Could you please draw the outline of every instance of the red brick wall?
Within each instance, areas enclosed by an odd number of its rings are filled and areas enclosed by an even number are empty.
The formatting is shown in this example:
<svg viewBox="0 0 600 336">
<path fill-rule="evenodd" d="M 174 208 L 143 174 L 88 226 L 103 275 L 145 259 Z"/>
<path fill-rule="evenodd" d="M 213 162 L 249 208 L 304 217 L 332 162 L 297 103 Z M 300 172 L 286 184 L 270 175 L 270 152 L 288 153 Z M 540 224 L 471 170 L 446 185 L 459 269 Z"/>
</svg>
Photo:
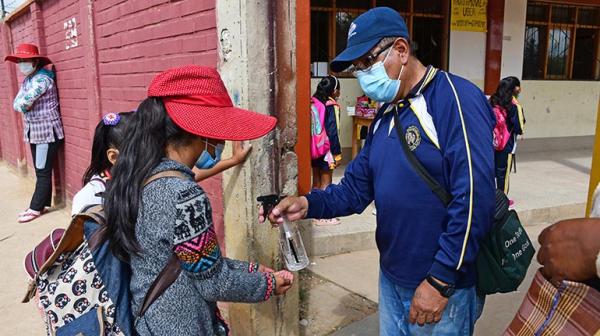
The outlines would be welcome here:
<svg viewBox="0 0 600 336">
<path fill-rule="evenodd" d="M 0 69 L 0 89 L 2 93 L 0 96 L 0 117 L 3 122 L 0 123 L 0 139 L 2 150 L 2 158 L 13 165 L 17 165 L 17 160 L 29 157 L 29 152 L 21 153 L 21 149 L 26 147 L 22 145 L 22 125 L 21 120 L 22 116 L 16 113 L 12 108 L 12 103 L 18 89 L 18 83 L 22 82 L 23 76 L 17 71 L 14 70 L 15 66 L 9 62 L 5 62 Z M 2 50 L 7 49 L 11 40 L 15 45 L 30 40 L 32 37 L 30 14 L 27 13 L 15 19 L 12 23 L 13 27 L 9 30 L 4 25 L 2 28 Z M 3 56 L 7 54 L 7 52 L 3 52 Z"/>
<path fill-rule="evenodd" d="M 89 162 L 92 136 L 94 127 L 104 113 L 112 111 L 126 111 L 135 109 L 141 100 L 145 98 L 147 85 L 156 74 L 168 68 L 188 64 L 217 66 L 217 41 L 215 7 L 215 0 L 185 0 L 174 2 L 166 0 L 96 0 L 91 11 L 86 0 L 47 0 L 30 6 L 31 13 L 27 12 L 10 21 L 3 29 L 8 29 L 12 37 L 12 48 L 23 42 L 35 43 L 52 59 L 56 67 L 62 117 L 65 130 L 65 143 L 64 164 L 66 193 L 69 198 L 81 188 L 81 177 Z M 0 76 L 4 79 L 0 83 L 0 116 L 10 123 L 0 123 L 0 144 L 2 159 L 15 164 L 18 156 L 21 137 L 15 135 L 15 121 L 11 121 L 15 113 L 12 109 L 12 98 L 7 93 L 6 88 L 21 79 L 10 75 L 9 67 L 15 67 L 8 62 L 4 67 L 0 67 Z M 210 195 L 217 229 L 222 241 L 223 207 L 221 177 L 216 177 L 201 184 Z M 78 46 L 67 49 L 65 22 L 74 17 L 76 21 Z M 11 42 L 2 39 L 3 55 L 10 53 Z"/>
<path fill-rule="evenodd" d="M 78 0 L 51 0 L 42 2 L 41 15 L 43 19 L 43 24 L 45 51 L 55 65 L 57 73 L 57 84 L 59 92 L 61 113 L 65 134 L 64 158 L 65 180 L 66 193 L 70 199 L 81 187 L 81 176 L 89 164 L 91 144 L 91 135 L 88 120 L 90 116 L 87 109 L 88 95 L 86 88 L 85 74 L 87 70 L 83 46 L 89 43 L 79 32 L 78 41 L 79 45 L 74 48 L 66 49 L 68 42 L 65 37 L 64 25 L 66 21 L 75 18 L 79 30 L 82 23 L 82 17 Z"/>
</svg>

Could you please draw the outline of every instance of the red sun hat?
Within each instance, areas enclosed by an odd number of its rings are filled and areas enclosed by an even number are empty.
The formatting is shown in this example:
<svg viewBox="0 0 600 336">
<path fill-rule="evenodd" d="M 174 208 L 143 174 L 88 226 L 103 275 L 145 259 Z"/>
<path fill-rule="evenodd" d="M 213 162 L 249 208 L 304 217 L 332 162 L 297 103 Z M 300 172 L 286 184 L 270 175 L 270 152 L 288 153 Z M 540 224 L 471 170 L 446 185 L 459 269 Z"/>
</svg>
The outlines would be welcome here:
<svg viewBox="0 0 600 336">
<path fill-rule="evenodd" d="M 52 63 L 46 56 L 40 55 L 39 50 L 37 46 L 33 44 L 24 43 L 19 45 L 16 49 L 16 51 L 13 55 L 9 55 L 5 57 L 5 61 L 10 61 L 16 63 L 21 59 L 39 59 L 41 67 L 42 66 Z"/>
<path fill-rule="evenodd" d="M 162 97 L 168 114 L 175 123 L 183 129 L 193 134 L 212 139 L 241 141 L 255 139 L 263 136 L 270 132 L 275 126 L 277 121 L 274 117 L 234 107 L 226 88 L 217 70 L 213 68 L 193 65 L 189 65 L 167 70 L 157 75 L 152 81 L 148 89 L 148 97 Z"/>
</svg>

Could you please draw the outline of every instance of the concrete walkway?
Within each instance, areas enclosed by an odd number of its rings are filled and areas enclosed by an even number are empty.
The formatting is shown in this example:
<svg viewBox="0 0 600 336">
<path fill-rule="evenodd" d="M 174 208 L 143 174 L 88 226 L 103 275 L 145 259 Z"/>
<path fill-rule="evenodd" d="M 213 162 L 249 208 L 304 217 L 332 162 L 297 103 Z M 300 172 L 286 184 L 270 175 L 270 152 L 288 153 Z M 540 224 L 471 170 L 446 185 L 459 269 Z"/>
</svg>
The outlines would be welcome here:
<svg viewBox="0 0 600 336">
<path fill-rule="evenodd" d="M 516 208 L 537 250 L 537 237 L 545 227 L 561 219 L 583 216 L 585 207 L 591 162 L 591 151 L 578 151 L 574 152 L 544 153 L 529 153 L 520 157 L 517 174 L 512 175 L 510 197 L 516 201 Z M 335 284 L 351 293 L 359 295 L 373 302 L 378 302 L 378 252 L 374 247 L 373 241 L 367 247 L 359 248 L 355 252 L 312 258 L 313 264 L 310 269 L 316 275 Z M 477 325 L 475 335 L 501 335 L 518 309 L 539 265 L 534 261 L 529 270 L 528 275 L 517 292 L 488 296 L 483 315 Z M 378 335 L 378 314 L 374 313 L 331 334 L 341 336 Z M 375 227 L 375 218 L 368 209 L 363 214 L 342 219 L 342 224 L 337 227 L 317 228 L 317 230 L 341 233 L 345 227 L 361 221 L 361 227 Z M 328 246 L 329 251 L 335 251 L 336 247 Z M 337 241 L 330 237 L 328 242 Z M 351 244 L 351 238 L 346 243 Z"/>
<path fill-rule="evenodd" d="M 6 164 L 0 161 L 0 216 L 1 220 L 0 229 L 0 335 L 45 335 L 45 328 L 41 318 L 33 302 L 25 304 L 21 303 L 27 288 L 28 281 L 23 266 L 23 258 L 37 243 L 51 232 L 55 227 L 65 227 L 69 224 L 70 214 L 66 209 L 52 211 L 36 220 L 26 224 L 18 224 L 16 220 L 17 214 L 27 208 L 34 188 L 32 180 L 18 177 L 13 169 Z"/>
<path fill-rule="evenodd" d="M 515 208 L 519 213 L 520 218 L 525 225 L 533 225 L 555 221 L 561 218 L 569 218 L 581 215 L 586 202 L 591 162 L 591 150 L 545 153 L 524 153 L 518 155 L 517 174 L 511 174 L 510 198 L 515 201 Z M 315 256 L 324 256 L 376 248 L 374 237 L 376 222 L 372 212 L 374 208 L 373 203 L 361 214 L 342 218 L 342 224 L 335 226 L 311 226 L 303 229 L 311 232 L 305 236 L 310 237 L 306 243 L 311 254 Z M 334 171 L 334 183 L 339 182 L 343 175 L 345 166 Z"/>
</svg>

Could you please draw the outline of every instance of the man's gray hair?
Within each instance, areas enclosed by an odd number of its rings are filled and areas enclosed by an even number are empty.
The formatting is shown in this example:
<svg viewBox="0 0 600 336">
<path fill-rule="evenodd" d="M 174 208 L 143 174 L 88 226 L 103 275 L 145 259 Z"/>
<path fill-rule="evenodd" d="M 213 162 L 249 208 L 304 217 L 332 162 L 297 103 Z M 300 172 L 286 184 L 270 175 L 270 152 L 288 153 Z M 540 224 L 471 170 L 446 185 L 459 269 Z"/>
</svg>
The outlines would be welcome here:
<svg viewBox="0 0 600 336">
<path fill-rule="evenodd" d="M 389 37 L 384 37 L 377 45 L 377 47 L 382 48 L 389 44 L 393 43 L 395 41 L 399 38 L 403 38 L 408 41 L 408 43 L 410 47 L 410 54 L 414 56 L 414 53 L 417 49 L 417 44 L 408 38 L 396 36 L 397 37 L 393 36 Z"/>
</svg>

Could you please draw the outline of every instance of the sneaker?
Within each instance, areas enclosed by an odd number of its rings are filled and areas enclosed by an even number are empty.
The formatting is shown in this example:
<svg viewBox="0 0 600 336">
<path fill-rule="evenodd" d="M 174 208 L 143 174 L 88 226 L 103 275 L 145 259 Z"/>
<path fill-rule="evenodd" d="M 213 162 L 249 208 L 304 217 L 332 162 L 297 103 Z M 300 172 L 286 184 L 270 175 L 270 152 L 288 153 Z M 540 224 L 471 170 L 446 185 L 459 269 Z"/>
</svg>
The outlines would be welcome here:
<svg viewBox="0 0 600 336">
<path fill-rule="evenodd" d="M 331 219 L 325 219 L 315 220 L 313 221 L 313 225 L 320 226 L 332 226 L 341 224 L 341 222 L 339 219 L 335 218 Z"/>
<path fill-rule="evenodd" d="M 18 223 L 26 223 L 32 221 L 36 219 L 42 215 L 42 212 L 29 209 L 28 210 L 18 217 Z"/>
</svg>

